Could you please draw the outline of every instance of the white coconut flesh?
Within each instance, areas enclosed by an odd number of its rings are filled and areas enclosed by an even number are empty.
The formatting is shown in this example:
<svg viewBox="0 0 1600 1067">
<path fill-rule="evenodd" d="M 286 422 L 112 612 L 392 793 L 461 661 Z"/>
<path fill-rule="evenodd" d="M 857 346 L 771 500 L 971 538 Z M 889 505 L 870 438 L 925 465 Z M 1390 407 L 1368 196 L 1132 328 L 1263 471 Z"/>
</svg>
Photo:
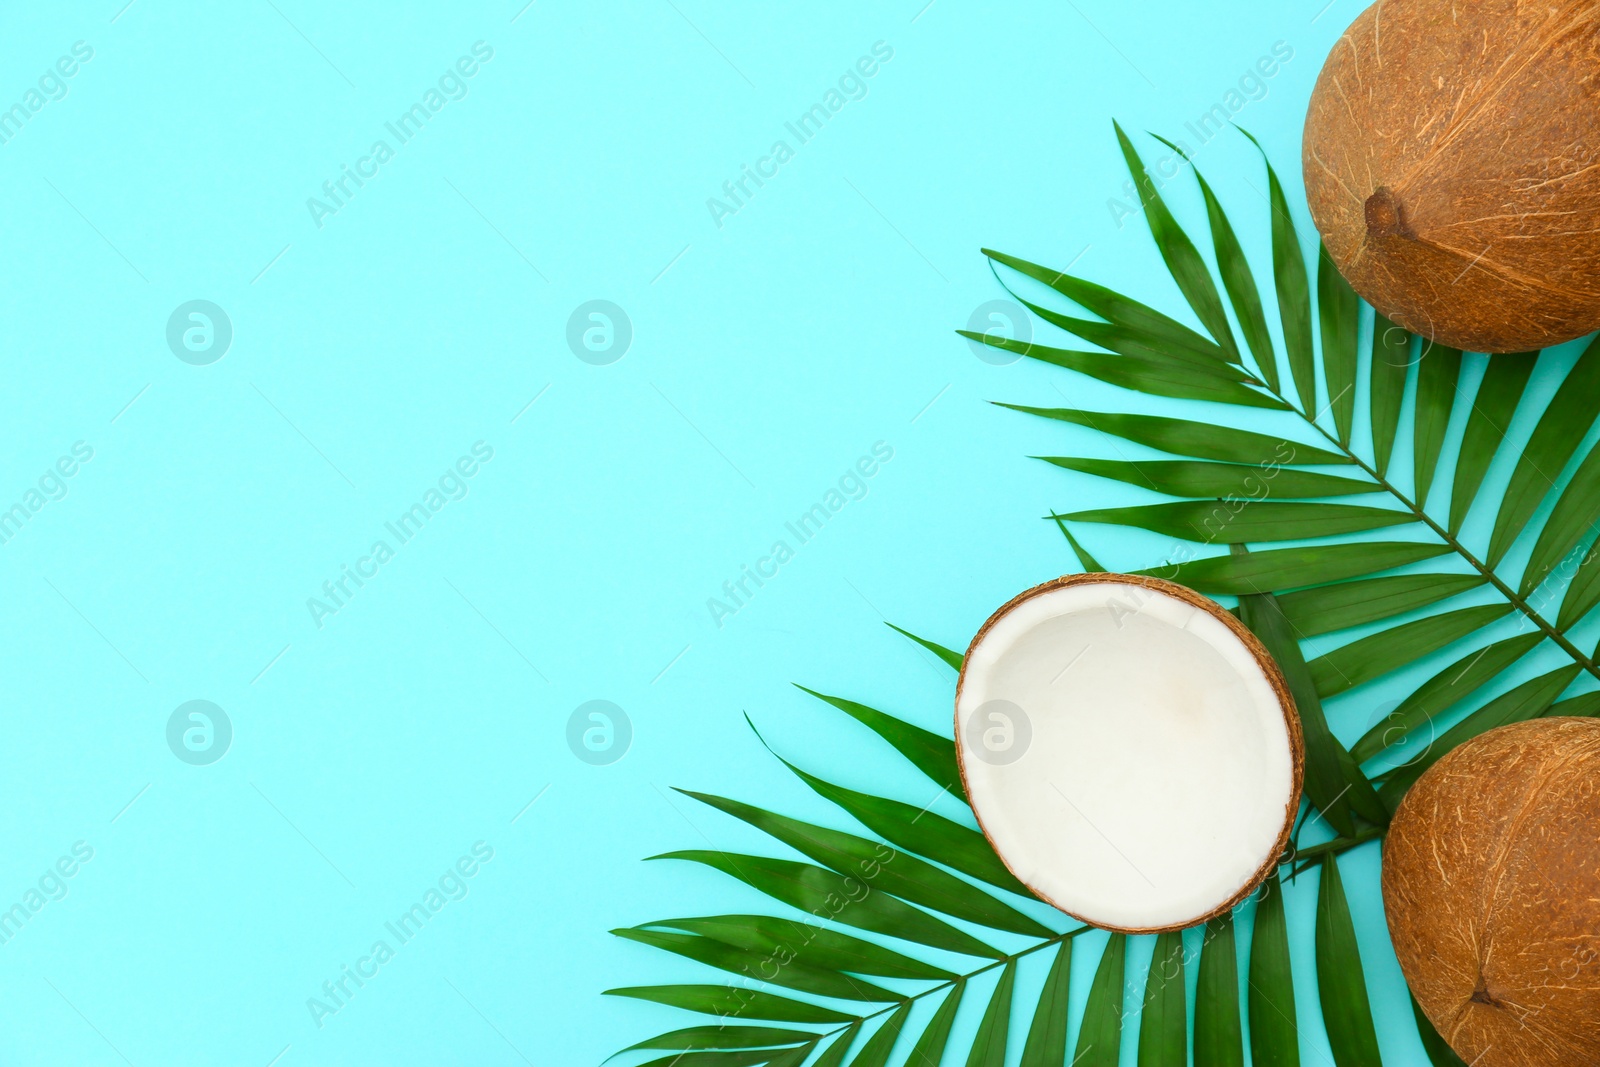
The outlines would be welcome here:
<svg viewBox="0 0 1600 1067">
<path fill-rule="evenodd" d="M 1082 581 L 1045 588 L 1002 609 L 967 655 L 956 704 L 957 742 L 967 791 L 986 837 L 1018 878 L 1057 907 L 1094 925 L 1127 930 L 1178 928 L 1207 917 L 1239 898 L 1263 877 L 1298 800 L 1297 735 L 1291 740 L 1289 715 L 1256 650 L 1218 616 L 1168 593 L 1115 581 Z"/>
</svg>

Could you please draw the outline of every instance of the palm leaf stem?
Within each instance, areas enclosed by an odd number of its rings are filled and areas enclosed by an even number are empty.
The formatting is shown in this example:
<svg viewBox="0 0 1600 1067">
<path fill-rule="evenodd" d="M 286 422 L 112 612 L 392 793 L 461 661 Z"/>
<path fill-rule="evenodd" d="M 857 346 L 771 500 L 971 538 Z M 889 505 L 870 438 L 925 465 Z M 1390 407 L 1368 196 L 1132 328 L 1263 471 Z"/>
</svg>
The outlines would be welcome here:
<svg viewBox="0 0 1600 1067">
<path fill-rule="evenodd" d="M 1541 615 L 1520 595 L 1500 578 L 1493 568 L 1484 563 L 1454 535 L 1348 446 L 1321 426 L 1315 417 L 1296 405 L 1278 389 L 1266 389 L 1299 415 L 1336 450 L 1355 464 L 1417 520 L 1426 526 L 1505 598 L 1510 604 L 1592 676 L 1600 681 L 1600 665 L 1581 651 L 1558 629 Z"/>
<path fill-rule="evenodd" d="M 1039 941 L 1028 947 L 994 960 L 966 973 L 936 983 L 921 991 L 911 994 L 876 1011 L 860 1016 L 840 1025 L 833 1030 L 819 1033 L 818 1042 L 883 1015 L 888 1014 L 927 996 L 946 992 L 958 982 L 964 983 L 985 973 L 1008 965 L 1026 956 L 1072 939 L 1081 934 L 1094 932 L 1097 928 L 1086 924 Z"/>
</svg>

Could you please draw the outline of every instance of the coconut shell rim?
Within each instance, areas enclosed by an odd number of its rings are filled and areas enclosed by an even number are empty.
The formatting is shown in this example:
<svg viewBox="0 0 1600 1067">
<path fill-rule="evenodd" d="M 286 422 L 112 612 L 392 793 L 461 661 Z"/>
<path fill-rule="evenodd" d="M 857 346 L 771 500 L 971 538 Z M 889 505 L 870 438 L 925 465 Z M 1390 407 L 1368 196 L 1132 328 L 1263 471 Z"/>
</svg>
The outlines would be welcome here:
<svg viewBox="0 0 1600 1067">
<path fill-rule="evenodd" d="M 1303 792 L 1304 766 L 1304 740 L 1298 709 L 1280 668 L 1260 640 L 1231 613 L 1211 599 L 1183 585 L 1153 576 L 1108 572 L 1088 572 L 1063 575 L 1024 590 L 995 610 L 978 630 L 965 651 L 956 686 L 954 704 L 954 730 L 958 775 L 981 833 L 1009 873 L 1034 896 L 1064 914 L 1095 928 L 1132 935 L 1156 934 L 1180 931 L 1226 915 L 1251 896 L 1276 871 L 1290 838 Z M 971 654 L 996 624 L 1024 602 L 1053 591 L 1075 585 L 1096 583 L 1133 585 L 1174 597 L 1217 618 L 1244 644 L 1263 671 L 1278 701 L 1288 734 L 1291 768 L 1291 788 L 1281 832 L 1261 867 L 1230 897 L 1209 911 L 1181 923 L 1144 927 L 1134 927 L 1099 923 L 1071 911 L 1033 885 L 1016 870 L 988 832 L 972 798 L 961 741 L 960 704 Z"/>
</svg>

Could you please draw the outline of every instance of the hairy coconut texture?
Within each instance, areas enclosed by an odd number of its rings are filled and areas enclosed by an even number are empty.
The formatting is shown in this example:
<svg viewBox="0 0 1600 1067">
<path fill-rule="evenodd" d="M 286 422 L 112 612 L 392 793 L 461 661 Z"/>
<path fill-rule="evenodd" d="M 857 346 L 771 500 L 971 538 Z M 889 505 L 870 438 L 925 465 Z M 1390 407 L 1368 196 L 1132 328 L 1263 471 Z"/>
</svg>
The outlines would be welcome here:
<svg viewBox="0 0 1600 1067">
<path fill-rule="evenodd" d="M 1391 320 L 1442 345 L 1483 353 L 1524 352 L 1569 340 L 1600 327 L 1600 4 L 1592 0 L 1380 0 L 1357 18 L 1334 47 L 1316 83 L 1303 135 L 1303 168 L 1309 207 L 1335 264 L 1359 294 Z"/>
<path fill-rule="evenodd" d="M 1041 898 L 1086 923 L 1131 934 L 1178 930 L 1223 914 L 1245 899 L 1277 866 L 1299 804 L 1304 763 L 1300 723 L 1286 684 L 1264 647 L 1230 613 L 1186 587 L 1147 577 L 1102 573 L 1067 576 L 1028 590 L 999 609 L 982 627 L 966 654 L 956 692 L 956 738 L 963 783 L 984 834 L 1013 874 Z"/>
<path fill-rule="evenodd" d="M 1399 962 L 1419 1005 L 1455 1052 L 1474 1067 L 1591 1067 L 1600 1062 L 1600 721 L 1556 716 L 1503 727 L 1461 745 L 1440 759 L 1406 794 L 1391 825 L 1383 853 L 1382 886 L 1389 929 Z"/>
</svg>

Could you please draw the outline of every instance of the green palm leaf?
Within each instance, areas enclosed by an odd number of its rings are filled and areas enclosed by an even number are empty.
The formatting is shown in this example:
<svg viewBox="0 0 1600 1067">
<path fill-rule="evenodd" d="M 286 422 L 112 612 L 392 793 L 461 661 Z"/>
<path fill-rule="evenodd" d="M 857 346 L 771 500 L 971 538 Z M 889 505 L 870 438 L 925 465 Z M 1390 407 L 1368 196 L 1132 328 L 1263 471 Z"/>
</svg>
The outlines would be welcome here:
<svg viewBox="0 0 1600 1067">
<path fill-rule="evenodd" d="M 993 929 L 1037 937 L 1050 937 L 1054 931 L 999 901 L 977 887 L 943 871 L 921 859 L 858 836 L 810 824 L 726 798 L 680 789 L 681 793 L 746 822 L 842 876 L 867 881 L 872 888 L 944 914 Z"/>
<path fill-rule="evenodd" d="M 1079 490 L 1116 480 L 1164 499 L 1124 508 L 1079 504 L 1049 512 L 1085 571 L 1104 569 L 1075 537 L 1068 521 L 1148 530 L 1186 542 L 1166 563 L 1139 571 L 1229 598 L 1284 671 L 1301 718 L 1305 744 L 1305 826 L 1336 837 L 1297 846 L 1283 859 L 1292 874 L 1320 865 L 1314 912 L 1316 991 L 1296 993 L 1287 935 L 1294 907 L 1275 872 L 1256 904 L 1242 1004 L 1231 916 L 1208 924 L 1193 1011 L 1196 1067 L 1241 1064 L 1247 1032 L 1252 1062 L 1299 1067 L 1298 1012 L 1320 1010 L 1335 1067 L 1377 1067 L 1379 1044 L 1337 855 L 1378 838 L 1407 788 L 1452 747 L 1490 728 L 1546 714 L 1600 715 L 1600 666 L 1568 636 L 1600 606 L 1600 451 L 1578 452 L 1600 414 L 1600 340 L 1578 357 L 1541 411 L 1529 398 L 1533 360 L 1556 370 L 1560 356 L 1491 356 L 1477 390 L 1461 389 L 1463 354 L 1421 342 L 1376 313 L 1364 340 L 1362 305 L 1318 245 L 1315 292 L 1279 176 L 1266 166 L 1272 266 L 1270 292 L 1259 285 L 1220 193 L 1194 172 L 1207 234 L 1190 237 L 1120 127 L 1115 131 L 1160 258 L 1184 302 L 1172 315 L 1095 283 L 1015 256 L 984 250 L 996 278 L 1044 324 L 1075 340 L 1066 345 L 972 338 L 1163 402 L 1167 415 L 1002 403 L 1046 422 L 1052 435 L 1106 434 L 1162 456 L 1042 456 Z M 965 800 L 952 739 L 865 704 L 804 689 L 885 741 L 932 783 L 923 795 L 884 797 L 784 764 L 863 832 L 845 832 L 711 794 L 689 793 L 812 861 L 710 851 L 667 853 L 725 873 L 786 911 L 665 920 L 620 928 L 617 936 L 741 976 L 734 985 L 666 984 L 608 991 L 716 1018 L 630 1047 L 679 1053 L 676 1067 L 841 1067 L 853 1051 L 856 1067 L 999 1065 L 1020 1046 L 1021 1067 L 1113 1067 L 1135 1014 L 1140 1067 L 1185 1062 L 1182 935 L 1157 937 L 1141 1010 L 1123 1013 L 1128 936 L 1112 934 L 1100 958 L 1068 1059 L 1071 943 L 1087 926 L 1056 932 L 964 813 L 952 819 L 929 808 Z M 1371 713 L 1353 689 L 1382 681 L 1397 686 L 1398 707 L 1345 747 Z M 1011 1022 L 1034 953 L 1053 954 L 1036 1002 Z M 992 991 L 956 1042 L 955 1021 L 975 980 L 994 971 Z M 1460 1065 L 1419 1013 L 1419 1033 L 1434 1067 Z M 960 652 L 894 628 L 957 671 Z M 1393 481 L 1393 458 L 1410 451 L 1409 487 Z M 1327 641 L 1309 658 L 1302 641 L 1351 630 L 1354 638 Z M 1274 345 L 1268 301 L 1275 301 L 1283 363 Z M 1010 288 L 1040 287 L 1037 301 Z"/>
<path fill-rule="evenodd" d="M 808 914 L 826 915 L 839 922 L 880 934 L 900 937 L 942 950 L 976 956 L 1002 959 L 1004 954 L 960 930 L 885 893 L 873 892 L 861 880 L 808 864 L 768 857 L 685 849 L 652 858 L 692 861 L 720 870 L 775 899 Z"/>
<path fill-rule="evenodd" d="M 1368 624 L 1421 608 L 1482 586 L 1485 580 L 1479 575 L 1420 573 L 1347 581 L 1279 595 L 1279 602 L 1294 631 L 1303 638 Z"/>
<path fill-rule="evenodd" d="M 1396 807 L 1407 788 L 1441 757 L 1462 742 L 1494 728 L 1529 719 L 1544 713 L 1577 676 L 1581 668 L 1575 665 L 1559 668 L 1529 680 L 1485 704 L 1445 732 L 1420 756 L 1396 771 L 1384 784 L 1380 796 L 1392 811 Z"/>
<path fill-rule="evenodd" d="M 1544 635 L 1536 633 L 1506 638 L 1469 653 L 1440 671 L 1416 690 L 1357 742 L 1351 753 L 1361 763 L 1391 746 L 1404 744 L 1413 730 L 1423 726 L 1518 661 L 1544 639 Z"/>
<path fill-rule="evenodd" d="M 1181 932 L 1167 932 L 1157 938 L 1147 978 L 1140 1022 L 1137 1056 L 1138 1067 L 1165 1067 L 1186 1062 L 1188 1040 L 1184 951 Z"/>
<path fill-rule="evenodd" d="M 1004 1067 L 1010 1024 L 1010 1014 L 1016 971 L 1016 960 L 1012 959 L 1007 961 L 979 1025 L 978 1032 L 966 1061 L 968 1067 Z"/>
<path fill-rule="evenodd" d="M 709 937 L 758 955 L 775 959 L 794 958 L 810 966 L 838 971 L 909 980 L 951 980 L 956 974 L 869 941 L 823 927 L 770 916 L 750 914 L 662 920 L 647 925 Z"/>
<path fill-rule="evenodd" d="M 1248 976 L 1248 1004 L 1251 1052 L 1253 1063 L 1275 1067 L 1299 1067 L 1299 1040 L 1294 990 L 1282 888 L 1275 874 L 1266 882 L 1256 909 Z"/>
<path fill-rule="evenodd" d="M 750 974 L 753 966 L 759 966 L 763 958 L 760 954 L 748 952 L 708 937 L 636 928 L 622 928 L 611 931 L 614 935 L 678 954 L 706 965 L 739 974 Z M 772 968 L 771 983 L 822 997 L 883 1003 L 892 1002 L 900 998 L 897 994 L 847 975 L 792 960 L 783 966 Z"/>
<path fill-rule="evenodd" d="M 681 1029 L 639 1042 L 620 1051 L 653 1050 L 720 1050 L 792 1045 L 812 1041 L 815 1036 L 812 1032 L 753 1026 L 701 1026 Z"/>
<path fill-rule="evenodd" d="M 962 665 L 963 654 L 918 636 L 891 623 L 885 622 L 887 626 L 931 652 L 953 669 L 959 671 Z"/>
<path fill-rule="evenodd" d="M 1593 342 L 1570 371 L 1543 414 L 1522 452 L 1497 513 L 1485 561 L 1490 568 L 1498 565 L 1555 484 L 1556 480 L 1600 411 L 1600 338 Z"/>
<path fill-rule="evenodd" d="M 1375 472 L 1381 478 L 1387 471 L 1398 428 L 1408 368 L 1412 361 L 1410 355 L 1412 336 L 1380 314 L 1375 313 L 1370 364 L 1370 412 Z"/>
<path fill-rule="evenodd" d="M 1289 468 L 1265 469 L 1260 465 L 1232 464 L 1196 461 L 1147 461 L 1133 462 L 1071 457 L 1036 457 L 1056 466 L 1140 486 L 1172 496 L 1217 497 L 1237 496 L 1247 498 L 1268 495 L 1282 499 L 1290 499 L 1372 493 L 1375 489 L 1369 482 Z"/>
<path fill-rule="evenodd" d="M 1462 354 L 1457 350 L 1434 346 L 1427 351 L 1419 364 L 1413 434 L 1414 498 L 1419 505 L 1426 503 L 1441 454 L 1446 432 L 1455 403 Z"/>
<path fill-rule="evenodd" d="M 1227 503 L 1216 501 L 1191 501 L 1084 511 L 1058 516 L 1064 520 L 1131 526 L 1185 540 L 1207 543 L 1236 543 L 1293 540 L 1370 530 L 1410 522 L 1410 516 L 1383 508 L 1311 503 Z"/>
<path fill-rule="evenodd" d="M 625 997 L 653 1002 L 694 1012 L 721 1017 L 797 1023 L 850 1023 L 855 1019 L 846 1013 L 819 1005 L 752 989 L 717 985 L 677 985 L 625 987 L 606 990 L 604 995 Z"/>
<path fill-rule="evenodd" d="M 845 712 L 879 735 L 933 781 L 962 800 L 966 799 L 957 764 L 953 740 L 933 733 L 877 710 L 855 702 L 826 695 L 797 685 L 803 691 Z"/>
<path fill-rule="evenodd" d="M 1350 643 L 1308 663 L 1319 696 L 1331 696 L 1380 677 L 1443 648 L 1510 613 L 1512 609 L 1509 604 L 1490 604 L 1460 609 L 1419 619 Z"/>
<path fill-rule="evenodd" d="M 1344 893 L 1336 860 L 1330 856 L 1323 861 L 1316 924 L 1316 964 L 1320 1000 L 1336 1067 L 1381 1067 L 1381 1059 L 1353 925 Z"/>
<path fill-rule="evenodd" d="M 912 1049 L 906 1061 L 907 1067 L 939 1067 L 949 1040 L 965 988 L 965 981 L 958 981 L 954 985 Z"/>
<path fill-rule="evenodd" d="M 1058 518 L 1056 521 L 1059 528 L 1073 550 L 1074 554 L 1078 559 L 1081 570 L 1086 573 L 1102 573 L 1106 570 L 1076 539 L 1063 521 Z"/>
<path fill-rule="evenodd" d="M 888 1062 L 889 1057 L 903 1027 L 912 1010 L 912 1006 L 909 1002 L 899 1008 L 879 1026 L 872 1036 L 863 1046 L 860 1052 L 852 1062 L 850 1067 L 881 1067 Z"/>
<path fill-rule="evenodd" d="M 1349 445 L 1355 405 L 1359 299 L 1334 265 L 1323 246 L 1319 253 L 1318 276 L 1318 306 L 1324 371 L 1329 399 L 1340 445 Z"/>
<path fill-rule="evenodd" d="M 1088 411 L 1068 408 L 1045 408 L 997 402 L 995 406 L 1081 426 L 1173 454 L 1248 464 L 1351 464 L 1351 459 L 1300 441 L 1205 423 L 1157 416 Z"/>
<path fill-rule="evenodd" d="M 1525 353 L 1491 359 L 1471 407 L 1457 461 L 1450 505 L 1448 528 L 1452 534 L 1458 533 L 1488 469 L 1504 438 L 1533 368 L 1535 354 Z"/>
<path fill-rule="evenodd" d="M 1393 569 L 1449 553 L 1449 547 L 1418 542 L 1360 542 L 1352 544 L 1300 546 L 1238 556 L 1227 555 L 1207 558 L 1136 572 L 1166 578 L 1205 593 L 1238 595 L 1285 590 L 1331 583 Z"/>
<path fill-rule="evenodd" d="M 920 807 L 847 789 L 811 775 L 779 757 L 790 770 L 820 795 L 832 801 L 889 843 L 940 863 L 997 887 L 1022 895 L 1029 892 L 997 857 L 982 834 Z"/>
<path fill-rule="evenodd" d="M 1205 937 L 1200 957 L 1195 1011 L 1194 1056 L 1195 1067 L 1242 1067 L 1244 1061 L 1236 951 L 1232 918 L 1229 914 L 1206 924 Z"/>
<path fill-rule="evenodd" d="M 1124 974 L 1127 936 L 1120 933 L 1113 933 L 1105 947 L 1090 989 L 1072 1062 L 1083 1067 L 1114 1067 L 1118 1064 L 1123 1013 Z"/>
<path fill-rule="evenodd" d="M 1072 941 L 1062 941 L 1046 978 L 1031 1022 L 1019 1067 L 1058 1067 L 1063 1063 L 1067 1041 Z"/>
</svg>

